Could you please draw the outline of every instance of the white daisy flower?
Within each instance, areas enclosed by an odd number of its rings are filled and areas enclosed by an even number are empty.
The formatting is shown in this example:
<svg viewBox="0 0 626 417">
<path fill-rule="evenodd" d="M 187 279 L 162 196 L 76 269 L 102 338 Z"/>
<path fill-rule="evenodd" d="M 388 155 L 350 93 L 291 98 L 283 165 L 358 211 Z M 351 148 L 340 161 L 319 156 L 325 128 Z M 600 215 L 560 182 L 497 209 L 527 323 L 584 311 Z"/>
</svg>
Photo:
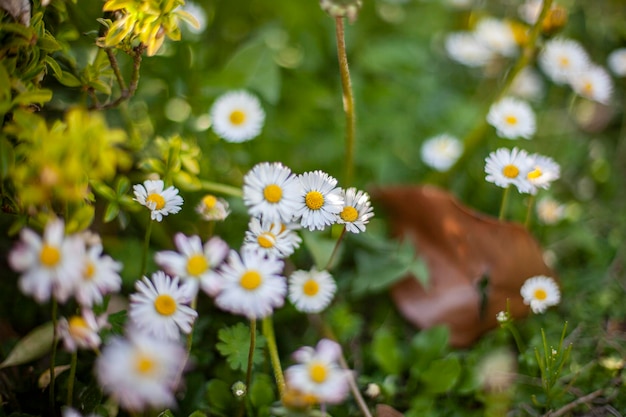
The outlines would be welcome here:
<svg viewBox="0 0 626 417">
<path fill-rule="evenodd" d="M 565 206 L 557 201 L 549 197 L 544 197 L 537 202 L 536 209 L 537 215 L 540 221 L 545 224 L 550 225 L 555 224 L 561 220 L 565 217 Z"/>
<path fill-rule="evenodd" d="M 283 268 L 283 262 L 276 258 L 266 256 L 262 253 L 250 250 L 243 250 L 240 256 L 236 251 L 231 250 L 228 260 L 222 269 L 221 273 L 224 280 L 224 285 L 222 290 L 215 298 L 216 305 L 222 309 L 235 314 L 243 315 L 250 319 L 262 318 L 272 314 L 274 308 L 282 307 L 287 290 L 286 279 L 281 275 Z"/>
<path fill-rule="evenodd" d="M 304 394 L 314 396 L 319 403 L 339 403 L 345 399 L 349 390 L 350 371 L 341 368 L 338 362 L 341 356 L 341 348 L 338 343 L 328 339 L 322 339 L 317 345 L 315 349 L 311 347 L 302 347 L 292 355 L 298 364 L 291 366 L 285 370 L 286 384 L 290 389 L 294 389 Z"/>
<path fill-rule="evenodd" d="M 519 6 L 518 11 L 520 18 L 530 25 L 534 25 L 539 17 L 543 4 L 543 0 L 526 0 L 523 4 Z M 555 9 L 555 5 L 552 5 L 551 9 Z"/>
<path fill-rule="evenodd" d="M 553 278 L 541 275 L 529 278 L 525 281 L 520 290 L 522 296 L 525 304 L 530 305 L 532 311 L 537 314 L 540 313 L 544 313 L 548 307 L 558 305 L 560 301 L 560 290 Z"/>
<path fill-rule="evenodd" d="M 366 228 L 365 224 L 369 223 L 369 219 L 374 216 L 373 210 L 371 206 L 369 194 L 365 192 L 352 187 L 345 190 L 341 190 L 341 193 L 344 200 L 344 205 L 336 220 L 337 224 L 344 224 L 348 232 L 355 233 L 365 232 Z"/>
<path fill-rule="evenodd" d="M 42 303 L 48 301 L 52 295 L 60 302 L 65 302 L 72 294 L 76 285 L 80 281 L 83 267 L 83 254 L 85 250 L 84 242 L 76 236 L 65 236 L 64 221 L 57 219 L 52 219 L 46 225 L 42 237 L 30 229 L 23 229 L 20 234 L 20 240 L 8 256 L 8 261 L 11 268 L 20 273 L 18 284 L 19 288 L 24 294 L 32 296 L 37 302 Z"/>
<path fill-rule="evenodd" d="M 179 212 L 183 203 L 183 199 L 178 194 L 179 190 L 172 186 L 165 189 L 163 180 L 145 180 L 143 185 L 139 184 L 133 186 L 135 196 L 134 200 L 145 206 L 151 210 L 151 219 L 160 222 L 164 216 L 170 214 L 175 214 Z"/>
<path fill-rule="evenodd" d="M 291 303 L 295 306 L 297 310 L 306 313 L 318 313 L 324 310 L 331 302 L 337 289 L 336 284 L 329 272 L 325 270 L 319 271 L 313 268 L 309 271 L 299 270 L 293 272 L 289 279 L 289 293 L 288 297 Z"/>
<path fill-rule="evenodd" d="M 101 354 L 96 360 L 95 371 L 98 382 L 105 393 L 111 395 L 116 402 L 123 408 L 132 412 L 139 412 L 150 408 L 160 409 L 176 405 L 173 385 L 177 380 L 185 359 L 185 350 L 177 343 L 152 337 L 138 332 L 131 335 L 126 339 L 118 337 L 112 339 L 103 349 Z"/>
<path fill-rule="evenodd" d="M 589 65 L 586 69 L 570 74 L 569 81 L 572 88 L 577 94 L 590 100 L 604 104 L 608 104 L 612 93 L 613 84 L 611 78 L 604 68 L 594 65 Z"/>
<path fill-rule="evenodd" d="M 81 315 L 71 316 L 69 319 L 64 317 L 59 320 L 58 325 L 58 333 L 63 342 L 65 349 L 70 352 L 74 352 L 78 349 L 86 349 L 95 350 L 100 346 L 101 342 L 99 332 L 107 322 L 106 314 L 96 318 L 92 310 L 83 309 Z"/>
<path fill-rule="evenodd" d="M 565 84 L 569 82 L 571 74 L 575 74 L 584 70 L 588 66 L 590 61 L 588 55 L 582 46 L 574 40 L 562 38 L 557 38 L 547 41 L 539 56 L 539 64 L 544 73 L 556 84 Z"/>
<path fill-rule="evenodd" d="M 95 304 L 101 304 L 103 300 L 103 295 L 120 291 L 122 281 L 119 274 L 123 265 L 107 255 L 102 255 L 103 249 L 102 245 L 98 243 L 88 247 L 85 253 L 82 271 L 82 279 L 76 283 L 74 293 L 76 299 L 81 306 L 90 308 Z"/>
<path fill-rule="evenodd" d="M 484 66 L 494 58 L 494 53 L 487 46 L 477 39 L 474 33 L 470 32 L 456 32 L 448 35 L 445 40 L 445 50 L 450 58 L 466 66 L 473 67 L 480 67 Z"/>
<path fill-rule="evenodd" d="M 533 187 L 531 188 L 530 193 L 532 194 L 536 194 L 538 188 L 547 189 L 553 181 L 557 180 L 560 176 L 560 166 L 552 158 L 537 154 L 533 154 L 529 156 L 530 162 L 530 170 L 527 174 L 527 179 Z"/>
<path fill-rule="evenodd" d="M 520 137 L 529 139 L 534 135 L 536 128 L 535 114 L 529 104 L 524 101 L 511 97 L 506 97 L 493 104 L 490 108 L 487 117 L 487 122 L 495 128 L 498 136 L 509 139 L 514 139 Z"/>
<path fill-rule="evenodd" d="M 141 281 L 137 281 L 135 285 L 136 293 L 130 295 L 129 317 L 134 326 L 152 336 L 176 341 L 180 340 L 180 332 L 187 334 L 191 332 L 193 323 L 198 313 L 187 305 L 190 301 L 190 290 L 186 284 L 179 286 L 179 277 L 171 278 L 161 271 L 157 271 L 152 276 L 150 281 L 146 276 Z"/>
<path fill-rule="evenodd" d="M 229 251 L 228 244 L 218 237 L 213 237 L 203 245 L 199 236 L 192 236 L 188 237 L 181 233 L 176 233 L 174 240 L 178 252 L 172 251 L 160 251 L 155 254 L 155 262 L 171 276 L 179 277 L 185 281 L 188 287 L 189 294 L 192 298 L 196 296 L 200 286 L 208 295 L 215 296 L 221 288 L 221 277 L 216 271 L 224 261 Z"/>
<path fill-rule="evenodd" d="M 206 194 L 196 207 L 196 212 L 201 215 L 202 218 L 207 221 L 223 221 L 230 213 L 229 204 L 224 198 L 219 198 L 210 194 Z"/>
<path fill-rule="evenodd" d="M 288 223 L 292 221 L 295 212 L 299 205 L 300 183 L 297 176 L 293 174 L 290 169 L 278 162 L 271 163 L 265 162 L 256 165 L 244 176 L 243 199 L 251 216 L 265 219 L 271 222 Z"/>
<path fill-rule="evenodd" d="M 210 111 L 210 115 L 213 125 L 213 129 L 217 135 L 229 142 L 237 143 L 247 141 L 252 139 L 259 135 L 263 127 L 265 117 L 265 113 L 257 97 L 244 90 L 239 90 L 226 93 L 216 99 Z"/>
<path fill-rule="evenodd" d="M 494 52 L 503 56 L 510 57 L 514 56 L 518 53 L 518 48 L 513 31 L 510 25 L 504 21 L 494 18 L 483 18 L 477 24 L 474 31 L 476 38 Z"/>
<path fill-rule="evenodd" d="M 610 53 L 607 60 L 607 64 L 609 68 L 613 73 L 619 77 L 626 77 L 626 48 L 617 49 Z"/>
<path fill-rule="evenodd" d="M 501 148 L 491 153 L 486 159 L 485 171 L 486 173 L 486 181 L 491 182 L 501 187 L 506 188 L 511 185 L 516 186 L 520 193 L 529 193 L 532 187 L 530 183 L 527 179 L 527 174 L 531 169 L 531 159 L 526 151 L 515 148 L 511 150 L 505 148 Z"/>
<path fill-rule="evenodd" d="M 529 67 L 525 67 L 517 74 L 509 89 L 510 94 L 525 100 L 538 101 L 542 99 L 545 93 L 545 88 L 543 80 L 537 71 Z"/>
<path fill-rule="evenodd" d="M 441 172 L 446 171 L 456 162 L 463 152 L 463 145 L 461 141 L 455 137 L 446 133 L 444 133 L 430 138 L 424 141 L 421 147 L 421 157 L 423 162 L 430 167 Z"/>
<path fill-rule="evenodd" d="M 343 209 L 344 200 L 341 193 L 341 189 L 337 186 L 337 180 L 331 176 L 319 170 L 311 172 L 307 172 L 299 176 L 301 186 L 299 202 L 299 206 L 295 213 L 295 218 L 300 218 L 300 224 L 312 231 L 317 229 L 322 230 L 327 226 L 335 223 L 338 215 Z"/>
<path fill-rule="evenodd" d="M 248 249 L 257 250 L 270 256 L 274 256 L 278 258 L 284 258 L 288 257 L 298 248 L 302 241 L 300 237 L 292 230 L 288 228 L 282 223 L 273 223 L 266 220 L 252 217 L 250 221 L 244 239 L 243 248 Z"/>
</svg>

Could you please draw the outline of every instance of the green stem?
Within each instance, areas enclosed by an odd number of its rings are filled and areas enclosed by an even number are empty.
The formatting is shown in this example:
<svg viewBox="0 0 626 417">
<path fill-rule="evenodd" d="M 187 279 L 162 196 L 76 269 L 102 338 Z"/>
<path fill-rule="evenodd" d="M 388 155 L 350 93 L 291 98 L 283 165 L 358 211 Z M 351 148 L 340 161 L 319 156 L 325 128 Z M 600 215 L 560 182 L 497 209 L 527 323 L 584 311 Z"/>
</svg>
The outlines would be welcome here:
<svg viewBox="0 0 626 417">
<path fill-rule="evenodd" d="M 499 216 L 499 220 L 504 220 L 506 212 L 506 207 L 507 207 L 510 190 L 511 186 L 509 184 L 504 190 L 500 209 Z"/>
<path fill-rule="evenodd" d="M 285 382 L 280 360 L 278 353 L 274 330 L 272 317 L 271 315 L 264 318 L 262 322 L 262 330 L 263 334 L 266 339 L 271 362 L 280 398 L 282 399 L 285 387 Z"/>
<path fill-rule="evenodd" d="M 70 372 L 68 382 L 68 388 L 66 405 L 69 407 L 72 407 L 73 399 L 73 395 L 74 381 L 76 373 L 77 359 L 77 350 L 72 353 L 71 357 Z"/>
<path fill-rule="evenodd" d="M 203 191 L 212 192 L 228 195 L 235 197 L 242 197 L 242 192 L 241 188 L 239 188 L 223 184 L 213 182 L 204 180 L 203 179 L 200 183 L 201 188 Z"/>
<path fill-rule="evenodd" d="M 345 38 L 344 21 L 342 17 L 335 17 L 336 29 L 336 39 L 337 43 L 339 67 L 343 94 L 343 105 L 345 114 L 346 126 L 346 135 L 345 139 L 346 153 L 346 158 L 345 162 L 346 166 L 345 179 L 345 184 L 348 185 L 352 183 L 354 167 L 355 127 L 355 121 L 354 98 L 352 88 L 346 51 Z"/>
<path fill-rule="evenodd" d="M 527 209 L 526 216 L 524 224 L 527 230 L 529 228 L 532 216 L 532 210 L 534 205 L 535 199 L 535 195 L 531 194 L 528 200 L 528 204 Z"/>
<path fill-rule="evenodd" d="M 256 319 L 250 320 L 250 343 L 249 347 L 247 367 L 245 383 L 246 385 L 246 389 L 250 388 L 252 372 L 254 352 L 256 344 Z"/>
<path fill-rule="evenodd" d="M 147 263 L 147 260 L 149 249 L 150 238 L 153 222 L 151 218 L 146 229 L 146 232 L 144 240 L 144 245 L 141 262 L 140 277 L 145 276 Z"/>
<path fill-rule="evenodd" d="M 340 235 L 335 245 L 327 263 L 325 268 L 326 270 L 330 270 L 331 268 L 341 243 L 346 233 L 346 227 L 344 226 Z"/>
<path fill-rule="evenodd" d="M 193 331 L 195 323 L 195 321 L 193 322 L 191 330 L 187 336 L 187 342 L 186 340 L 187 350 L 187 357 L 189 357 L 191 351 L 193 339 Z M 194 311 L 196 311 L 197 303 L 197 296 L 196 294 L 191 301 L 190 306 Z"/>
<path fill-rule="evenodd" d="M 51 309 L 53 329 L 53 338 L 51 352 L 50 366 L 49 371 L 50 375 L 49 394 L 49 401 L 51 410 L 54 415 L 55 395 L 55 368 L 57 345 L 57 329 L 58 323 L 57 319 L 58 309 L 58 305 L 57 301 L 53 296 Z"/>
</svg>

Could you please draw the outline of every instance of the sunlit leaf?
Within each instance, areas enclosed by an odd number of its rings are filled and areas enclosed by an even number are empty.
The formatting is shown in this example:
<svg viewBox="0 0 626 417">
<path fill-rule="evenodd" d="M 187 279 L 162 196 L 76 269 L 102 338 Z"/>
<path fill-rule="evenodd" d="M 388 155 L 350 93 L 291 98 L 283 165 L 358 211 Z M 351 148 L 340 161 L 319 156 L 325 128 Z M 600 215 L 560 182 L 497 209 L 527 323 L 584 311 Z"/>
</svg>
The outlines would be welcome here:
<svg viewBox="0 0 626 417">
<path fill-rule="evenodd" d="M 53 340 L 53 326 L 52 322 L 48 322 L 34 329 L 18 342 L 0 365 L 0 368 L 19 365 L 38 359 L 46 354 L 51 349 Z"/>
</svg>

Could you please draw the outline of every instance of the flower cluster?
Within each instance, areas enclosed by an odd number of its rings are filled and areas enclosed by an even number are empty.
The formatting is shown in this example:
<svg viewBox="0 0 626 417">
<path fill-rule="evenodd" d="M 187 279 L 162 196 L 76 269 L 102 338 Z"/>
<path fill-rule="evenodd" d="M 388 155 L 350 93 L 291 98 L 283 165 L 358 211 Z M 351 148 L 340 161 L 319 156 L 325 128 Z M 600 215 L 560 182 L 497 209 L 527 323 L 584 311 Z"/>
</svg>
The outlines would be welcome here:
<svg viewBox="0 0 626 417">
<path fill-rule="evenodd" d="M 504 188 L 511 186 L 515 186 L 520 193 L 525 193 L 536 194 L 539 189 L 548 189 L 551 183 L 560 177 L 560 167 L 552 158 L 537 154 L 529 154 L 525 151 L 517 148 L 509 149 L 505 148 L 501 148 L 491 153 L 486 159 L 485 171 L 486 173 L 486 180 Z"/>
</svg>

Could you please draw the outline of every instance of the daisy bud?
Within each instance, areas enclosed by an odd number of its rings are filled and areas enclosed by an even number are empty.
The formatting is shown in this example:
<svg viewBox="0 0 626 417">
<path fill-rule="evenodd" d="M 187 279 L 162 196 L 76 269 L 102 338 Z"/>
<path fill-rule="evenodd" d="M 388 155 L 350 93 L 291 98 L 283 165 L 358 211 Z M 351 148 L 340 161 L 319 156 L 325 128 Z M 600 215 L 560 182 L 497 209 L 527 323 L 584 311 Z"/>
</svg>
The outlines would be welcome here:
<svg viewBox="0 0 626 417">
<path fill-rule="evenodd" d="M 321 8 L 333 18 L 342 17 L 347 17 L 351 24 L 355 22 L 358 12 L 362 5 L 362 0 L 320 0 L 320 4 Z"/>
</svg>

